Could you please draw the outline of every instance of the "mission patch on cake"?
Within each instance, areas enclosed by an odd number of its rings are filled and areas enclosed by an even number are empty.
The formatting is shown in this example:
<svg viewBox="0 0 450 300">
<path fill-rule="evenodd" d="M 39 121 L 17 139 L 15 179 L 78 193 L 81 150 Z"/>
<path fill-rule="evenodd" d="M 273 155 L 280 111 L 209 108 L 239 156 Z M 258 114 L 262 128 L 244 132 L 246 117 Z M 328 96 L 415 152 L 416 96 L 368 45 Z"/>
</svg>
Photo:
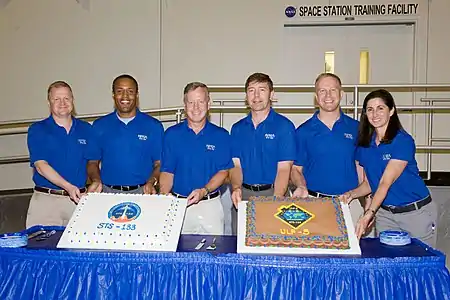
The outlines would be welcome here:
<svg viewBox="0 0 450 300">
<path fill-rule="evenodd" d="M 141 211 L 140 207 L 135 203 L 131 202 L 124 202 L 126 203 L 121 203 L 114 206 L 109 210 L 108 214 L 108 218 L 114 222 L 122 223 L 127 222 L 129 222 L 137 219 L 140 215 Z"/>
<path fill-rule="evenodd" d="M 303 225 L 315 217 L 313 214 L 300 207 L 295 204 L 292 204 L 288 206 L 282 206 L 278 209 L 278 213 L 275 216 L 293 228 L 296 229 Z"/>
</svg>

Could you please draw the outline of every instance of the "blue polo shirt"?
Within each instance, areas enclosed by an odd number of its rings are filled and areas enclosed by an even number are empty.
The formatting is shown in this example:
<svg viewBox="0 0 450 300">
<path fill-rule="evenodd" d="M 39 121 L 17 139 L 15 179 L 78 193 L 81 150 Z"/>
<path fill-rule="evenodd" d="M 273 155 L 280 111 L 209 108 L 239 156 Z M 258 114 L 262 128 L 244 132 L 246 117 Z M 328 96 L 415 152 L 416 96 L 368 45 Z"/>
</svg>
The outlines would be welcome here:
<svg viewBox="0 0 450 300">
<path fill-rule="evenodd" d="M 161 166 L 161 172 L 167 172 L 174 175 L 174 179 L 172 191 L 182 195 L 187 196 L 195 189 L 203 188 L 215 174 L 222 170 L 227 170 L 233 167 L 231 156 L 230 139 L 229 134 L 226 130 L 207 121 L 204 128 L 197 134 L 188 126 L 187 120 L 182 122 L 167 129 L 164 138 L 162 159 Z"/>
<path fill-rule="evenodd" d="M 93 123 L 94 129 L 98 139 L 98 143 L 101 151 L 101 174 L 102 182 L 107 185 L 124 185 L 129 186 L 143 184 L 149 179 L 153 169 L 154 162 L 161 159 L 162 142 L 164 130 L 160 121 L 153 117 L 143 113 L 137 110 L 136 115 L 131 121 L 126 124 L 119 119 L 116 111 L 98 119 Z"/>
<path fill-rule="evenodd" d="M 72 117 L 72 125 L 68 134 L 64 127 L 58 126 L 52 116 L 31 125 L 28 131 L 27 142 L 30 158 L 30 165 L 35 169 L 34 162 L 44 160 L 61 176 L 67 181 L 79 188 L 85 187 L 87 179 L 87 162 L 90 160 L 99 160 L 99 152 L 95 142 L 92 126 L 88 123 Z M 62 187 L 58 187 L 34 170 L 33 179 L 35 185 L 53 189 L 62 189 Z"/>
<path fill-rule="evenodd" d="M 240 159 L 243 175 L 243 182 L 250 185 L 259 184 L 274 184 L 277 172 L 277 163 L 283 161 L 293 161 L 295 158 L 295 127 L 290 120 L 271 109 L 266 119 L 255 128 L 252 119 L 251 113 L 233 125 L 231 130 L 232 144 L 232 157 Z"/>
<path fill-rule="evenodd" d="M 376 192 L 385 169 L 391 159 L 401 160 L 407 162 L 407 166 L 398 178 L 394 182 L 389 189 L 386 197 L 383 202 L 384 205 L 402 206 L 420 200 L 429 196 L 429 190 L 420 176 L 419 171 L 415 157 L 416 146 L 413 137 L 401 129 L 390 143 L 381 143 L 377 146 L 375 142 L 375 133 L 369 147 L 358 147 L 356 158 L 364 168 L 368 180 L 373 194 Z"/>
<path fill-rule="evenodd" d="M 355 161 L 355 156 L 359 122 L 349 117 L 342 112 L 338 120 L 336 121 L 331 131 L 318 117 L 319 110 L 312 117 L 298 127 L 296 131 L 297 153 L 294 164 L 303 167 L 303 173 L 309 190 L 334 195 L 342 194 L 358 186 L 358 178 Z"/>
</svg>

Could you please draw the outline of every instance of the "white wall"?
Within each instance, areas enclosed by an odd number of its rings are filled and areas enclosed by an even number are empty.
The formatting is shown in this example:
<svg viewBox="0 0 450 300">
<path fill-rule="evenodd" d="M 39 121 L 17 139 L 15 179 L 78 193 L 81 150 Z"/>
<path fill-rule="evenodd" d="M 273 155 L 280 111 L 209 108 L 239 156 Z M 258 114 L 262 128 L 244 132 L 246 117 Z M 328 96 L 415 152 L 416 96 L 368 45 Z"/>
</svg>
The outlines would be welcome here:
<svg viewBox="0 0 450 300">
<path fill-rule="evenodd" d="M 147 107 L 159 107 L 159 85 L 159 13 L 157 1 L 96 0 L 92 2 L 91 12 L 86 11 L 74 0 L 63 1 L 55 0 L 30 1 L 26 0 L 13 0 L 7 7 L 0 11 L 0 34 L 2 45 L 0 49 L 2 100 L 14 105 L 4 106 L 0 113 L 0 120 L 36 118 L 45 116 L 48 111 L 46 104 L 46 87 L 54 80 L 67 80 L 74 88 L 77 111 L 81 114 L 111 111 L 112 106 L 111 91 L 111 81 L 115 76 L 126 71 L 137 77 L 144 88 L 142 92 L 142 106 Z M 126 4 L 133 1 L 133 5 Z"/>
<path fill-rule="evenodd" d="M 290 79 L 280 66 L 283 59 L 283 25 L 288 22 L 283 9 L 292 2 L 280 0 L 235 0 L 221 1 L 199 0 L 91 0 L 91 10 L 86 12 L 75 0 L 14 0 L 5 8 L 0 10 L 0 81 L 1 99 L 0 122 L 22 119 L 41 118 L 47 116 L 46 88 L 50 82 L 61 79 L 69 82 L 74 89 L 78 114 L 109 112 L 112 108 L 111 82 L 114 77 L 122 73 L 130 73 L 139 80 L 141 95 L 141 109 L 180 106 L 183 86 L 190 81 L 203 81 L 209 84 L 242 84 L 250 73 L 258 71 L 270 74 L 276 84 L 311 84 L 316 74 L 309 77 Z M 446 59 L 450 48 L 448 36 L 450 4 L 449 0 L 433 0 L 430 4 L 430 19 L 426 11 L 420 10 L 421 25 L 425 30 L 418 41 L 424 67 L 418 69 L 417 79 L 421 82 L 450 83 L 450 60 Z M 31 187 L 31 175 L 27 164 L 0 166 L 0 190 Z M 27 154 L 24 136 L 6 137 L 0 136 L 0 157 Z M 343 3 L 347 1 L 303 1 L 298 3 L 313 4 Z M 232 95 L 213 95 L 213 99 L 219 97 L 242 99 L 244 94 L 237 93 Z M 243 114 L 232 114 L 228 119 L 226 128 Z M 308 55 L 308 49 L 306 44 L 298 55 Z M 419 0 L 420 7 L 427 7 L 427 0 Z M 357 3 L 375 3 L 383 1 L 357 1 Z M 435 169 L 443 164 L 437 162 Z M 162 53 L 160 61 L 160 46 Z"/>
<path fill-rule="evenodd" d="M 99 0 L 91 1 L 91 11 L 84 10 L 75 0 L 41 0 L 37 1 L 21 0 L 12 0 L 6 8 L 0 10 L 0 77 L 1 99 L 0 122 L 45 117 L 49 114 L 46 102 L 46 88 L 54 80 L 65 80 L 71 84 L 74 90 L 77 112 L 81 114 L 110 112 L 112 108 L 111 85 L 113 78 L 122 73 L 129 73 L 136 77 L 141 85 L 141 105 L 145 108 L 160 108 L 159 97 L 160 72 L 159 61 L 159 1 L 149 1 Z M 31 187 L 31 173 L 27 164 L 0 166 L 0 190 Z M 0 157 L 27 154 L 24 134 L 7 138 L 0 136 Z"/>
<path fill-rule="evenodd" d="M 284 17 L 284 6 L 281 1 L 243 1 L 239 0 L 217 1 L 193 0 L 189 1 L 177 0 L 167 0 L 164 7 L 163 28 L 163 90 L 164 104 L 167 106 L 179 104 L 182 88 L 187 82 L 197 80 L 206 82 L 210 84 L 243 84 L 250 73 L 258 71 L 272 74 L 273 79 L 279 84 L 278 65 Z"/>
</svg>

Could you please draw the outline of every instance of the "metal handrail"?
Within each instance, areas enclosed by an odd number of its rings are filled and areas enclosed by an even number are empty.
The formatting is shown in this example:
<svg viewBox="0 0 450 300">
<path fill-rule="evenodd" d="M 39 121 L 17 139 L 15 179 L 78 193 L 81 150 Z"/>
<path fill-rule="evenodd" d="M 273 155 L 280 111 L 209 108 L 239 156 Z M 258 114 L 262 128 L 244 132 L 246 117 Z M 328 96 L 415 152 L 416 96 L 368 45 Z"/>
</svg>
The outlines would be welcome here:
<svg viewBox="0 0 450 300">
<path fill-rule="evenodd" d="M 441 90 L 450 91 L 450 84 L 369 84 L 353 85 L 345 84 L 341 87 L 347 91 L 354 91 L 354 98 L 358 98 L 357 92 L 362 90 L 364 91 L 372 89 L 384 88 L 390 90 L 419 89 L 423 91 Z M 307 85 L 289 84 L 281 84 L 279 85 L 273 85 L 276 92 L 298 92 L 309 91 L 313 93 L 315 86 L 311 84 Z M 211 93 L 227 93 L 244 92 L 245 86 L 241 84 L 231 85 L 225 85 L 215 84 L 207 86 Z M 30 124 L 40 120 L 41 119 L 25 119 L 21 120 L 0 121 L 0 128 L 7 126 L 22 125 Z M 182 106 L 178 107 L 160 108 L 141 110 L 145 113 L 151 114 L 152 113 L 160 113 L 175 112 L 179 110 L 183 110 Z M 100 117 L 108 113 L 98 113 L 96 114 L 86 114 L 76 116 L 82 119 L 91 119 Z M 358 100 L 353 102 L 358 106 Z M 226 101 L 222 99 L 219 101 Z M 354 105 L 353 108 L 357 108 Z"/>
<path fill-rule="evenodd" d="M 21 163 L 25 163 L 30 161 L 28 155 L 22 155 L 18 156 L 14 156 L 4 157 L 0 157 L 0 165 L 11 164 Z"/>
<path fill-rule="evenodd" d="M 450 84 L 346 84 L 342 85 L 342 89 L 353 89 L 355 88 L 367 90 L 368 89 L 377 89 L 381 88 L 388 89 L 403 89 L 407 88 L 422 89 L 450 89 Z M 311 84 L 281 84 L 277 85 L 273 85 L 275 90 L 286 89 L 310 89 L 314 90 L 315 85 Z M 225 90 L 244 90 L 245 86 L 241 84 L 231 85 L 225 85 L 217 84 L 215 85 L 209 85 L 208 87 L 211 92 L 218 90 L 220 91 Z"/>
<path fill-rule="evenodd" d="M 356 120 L 362 107 L 359 103 L 360 92 L 365 91 L 382 88 L 395 91 L 410 92 L 430 92 L 441 91 L 450 92 L 450 84 L 366 84 L 362 85 L 342 85 L 343 91 L 353 92 L 353 104 L 341 106 L 343 110 L 353 111 L 353 116 Z M 422 102 L 428 103 L 428 105 L 397 106 L 397 110 L 410 112 L 425 111 L 428 116 L 428 145 L 416 145 L 417 150 L 426 150 L 428 154 L 427 169 L 428 178 L 431 173 L 431 152 L 442 150 L 446 151 L 450 150 L 450 146 L 432 145 L 435 141 L 445 142 L 450 141 L 450 139 L 442 138 L 432 138 L 432 129 L 433 121 L 431 116 L 437 112 L 450 112 L 450 106 L 434 105 L 435 102 L 445 103 L 447 99 L 437 100 L 440 98 L 421 98 Z M 21 120 L 4 121 L 0 122 L 0 136 L 27 133 L 28 127 L 33 123 L 41 119 L 25 119 Z M 223 126 L 223 115 L 225 111 L 242 110 L 248 109 L 245 105 L 223 105 L 227 102 L 237 103 L 236 98 L 229 101 L 222 99 L 215 100 L 212 96 L 213 103 L 218 103 L 221 105 L 211 105 L 211 111 L 220 111 L 220 126 Z M 184 106 L 162 108 L 146 109 L 141 111 L 148 114 L 175 114 L 175 119 L 163 121 L 181 122 L 184 111 Z M 280 93 L 307 92 L 314 92 L 315 85 L 309 85 L 281 84 L 274 86 L 275 92 Z M 211 93 L 229 93 L 244 92 L 244 85 L 210 85 L 209 89 Z M 313 105 L 273 105 L 274 109 L 279 110 L 303 111 L 314 110 L 317 108 Z M 30 161 L 28 156 L 16 156 L 12 157 L 0 157 L 0 164 L 21 163 Z M 93 114 L 77 115 L 78 118 L 89 121 L 98 118 L 108 113 L 101 113 L 99 114 Z"/>
<path fill-rule="evenodd" d="M 439 138 L 433 138 L 433 129 L 432 131 L 433 125 L 433 111 L 430 111 L 427 115 L 428 126 L 427 131 L 427 145 L 432 146 L 434 141 L 435 142 L 446 142 L 450 141 L 450 139 Z M 449 103 L 450 99 L 446 98 L 433 98 L 423 97 L 425 98 L 420 98 L 420 101 L 423 102 L 427 103 L 427 105 L 432 107 L 437 103 Z M 432 161 L 432 157 L 431 152 L 428 152 L 426 157 L 427 159 L 427 179 L 431 178 L 432 169 L 431 171 Z"/>
<path fill-rule="evenodd" d="M 19 120 L 8 123 L 4 123 L 2 129 L 2 124 L 0 121 L 0 136 L 18 134 L 23 134 L 27 133 L 28 127 L 34 122 L 35 122 L 41 119 L 33 120 Z M 450 105 L 444 106 L 432 106 L 419 105 L 415 106 L 397 106 L 397 110 L 402 111 L 450 111 Z M 169 122 L 174 121 L 179 122 L 181 116 L 184 112 L 184 107 L 180 106 L 181 107 L 164 108 L 160 110 L 156 109 L 144 110 L 141 111 L 148 114 L 164 112 L 175 113 L 176 115 L 176 119 L 167 120 L 163 120 L 163 122 Z M 304 111 L 314 110 L 317 108 L 312 105 L 305 106 L 299 105 L 274 105 L 273 108 L 277 110 Z M 242 111 L 248 109 L 248 107 L 244 105 L 211 105 L 210 109 L 214 111 L 220 111 L 222 117 L 223 111 L 238 110 Z M 91 120 L 103 116 L 103 114 L 90 114 L 88 115 L 78 115 L 77 118 L 84 120 Z M 348 110 L 352 111 L 355 110 L 355 106 L 344 105 L 340 107 L 344 110 Z M 221 118 L 219 126 L 223 127 L 223 118 Z M 17 126 L 9 129 L 7 126 L 17 124 Z M 361 111 L 362 106 L 358 105 L 356 109 Z M 224 99 L 219 101 L 225 101 Z"/>
<path fill-rule="evenodd" d="M 26 163 L 30 161 L 29 156 L 27 155 L 20 155 L 18 156 L 0 157 L 0 165 L 11 164 L 22 163 Z M 450 151 L 450 146 L 446 146 L 430 145 L 432 146 L 424 145 L 416 145 L 416 149 L 419 150 L 426 150 L 431 152 L 436 151 Z"/>
<path fill-rule="evenodd" d="M 42 119 L 43 118 L 36 118 L 34 119 L 24 119 L 20 120 L 4 121 L 0 121 L 0 128 L 4 127 L 15 126 L 28 126 L 35 122 L 36 122 Z M 173 112 L 178 110 L 182 107 L 170 107 L 168 108 L 148 109 L 142 110 L 143 113 L 152 114 L 152 113 L 157 114 L 171 112 Z M 95 114 L 80 114 L 76 116 L 78 118 L 84 120 L 96 119 L 105 115 L 109 113 L 97 113 Z"/>
</svg>

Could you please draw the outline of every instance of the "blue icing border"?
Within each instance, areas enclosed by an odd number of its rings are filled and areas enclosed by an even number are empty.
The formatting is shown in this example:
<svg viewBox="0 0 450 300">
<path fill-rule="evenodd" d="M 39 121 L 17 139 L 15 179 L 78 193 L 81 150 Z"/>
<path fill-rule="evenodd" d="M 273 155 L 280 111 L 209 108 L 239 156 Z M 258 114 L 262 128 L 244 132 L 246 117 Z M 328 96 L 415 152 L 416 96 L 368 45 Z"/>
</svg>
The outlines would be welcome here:
<svg viewBox="0 0 450 300">
<path fill-rule="evenodd" d="M 342 210 L 340 204 L 339 199 L 334 197 L 332 198 L 314 198 L 310 197 L 299 200 L 299 199 L 288 197 L 251 197 L 247 204 L 246 219 L 247 217 L 246 236 L 246 246 L 254 246 L 247 243 L 247 238 L 293 241 L 303 240 L 307 241 L 322 240 L 320 241 L 339 242 L 348 241 L 348 235 Z M 255 219 L 256 213 L 256 202 L 277 202 L 298 203 L 299 201 L 304 202 L 316 202 L 318 201 L 327 202 L 331 201 L 336 211 L 336 220 L 341 236 L 324 236 L 320 235 L 310 236 L 292 236 L 273 234 L 269 235 L 267 234 L 257 234 L 256 231 Z M 321 245 L 320 249 L 342 249 L 331 245 Z M 280 245 L 266 245 L 263 247 L 290 247 L 294 248 L 296 246 Z M 301 248 L 320 248 L 316 245 L 312 244 L 313 245 L 305 245 Z M 349 249 L 349 247 L 343 249 Z"/>
</svg>

